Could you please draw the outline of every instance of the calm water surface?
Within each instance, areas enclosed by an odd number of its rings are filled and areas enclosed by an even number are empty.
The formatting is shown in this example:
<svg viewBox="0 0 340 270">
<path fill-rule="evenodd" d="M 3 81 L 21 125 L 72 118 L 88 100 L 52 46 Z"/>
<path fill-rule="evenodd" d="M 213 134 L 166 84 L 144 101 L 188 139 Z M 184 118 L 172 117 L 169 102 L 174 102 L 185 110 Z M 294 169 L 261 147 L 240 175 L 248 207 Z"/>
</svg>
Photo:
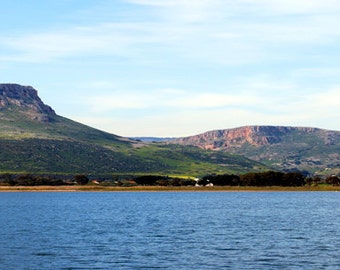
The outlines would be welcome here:
<svg viewBox="0 0 340 270">
<path fill-rule="evenodd" d="M 0 269 L 197 269 L 340 269 L 340 193 L 331 192 L 162 192 L 62 193 L 0 193 Z"/>
</svg>

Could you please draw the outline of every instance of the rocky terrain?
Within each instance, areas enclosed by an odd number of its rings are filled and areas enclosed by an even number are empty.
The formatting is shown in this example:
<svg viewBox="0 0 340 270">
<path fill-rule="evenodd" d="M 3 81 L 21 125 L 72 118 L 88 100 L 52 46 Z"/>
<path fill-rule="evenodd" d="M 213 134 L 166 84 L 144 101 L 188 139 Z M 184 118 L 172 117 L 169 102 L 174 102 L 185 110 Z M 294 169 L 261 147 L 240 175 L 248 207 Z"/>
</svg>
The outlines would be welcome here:
<svg viewBox="0 0 340 270">
<path fill-rule="evenodd" d="M 16 84 L 0 84 L 0 114 L 4 109 L 13 111 L 15 110 L 19 113 L 21 113 L 33 120 L 36 120 L 42 122 L 46 122 L 50 121 L 55 114 L 54 110 L 50 107 L 44 104 L 39 97 L 37 91 L 33 87 L 29 86 L 23 86 Z M 0 117 L 4 117 L 4 114 L 0 115 Z"/>
<path fill-rule="evenodd" d="M 197 135 L 188 137 L 178 138 L 172 141 L 184 145 L 194 145 L 201 148 L 217 150 L 222 150 L 242 147 L 245 143 L 254 146 L 263 146 L 277 144 L 283 141 L 289 134 L 293 134 L 295 132 L 299 132 L 303 134 L 313 134 L 322 139 L 325 145 L 333 145 L 340 142 L 340 132 L 336 131 L 317 129 L 319 128 L 303 127 L 270 126 L 246 126 L 238 128 L 221 130 L 210 131 Z"/>
<path fill-rule="evenodd" d="M 208 149 L 218 151 L 225 151 L 245 156 L 254 160 L 264 163 L 273 168 L 280 170 L 306 170 L 310 172 L 325 173 L 336 173 L 340 172 L 340 132 L 336 131 L 307 127 L 266 126 L 247 126 L 232 129 L 216 130 L 189 137 L 178 138 L 168 142 L 183 145 L 189 145 L 196 146 L 203 149 Z"/>
</svg>

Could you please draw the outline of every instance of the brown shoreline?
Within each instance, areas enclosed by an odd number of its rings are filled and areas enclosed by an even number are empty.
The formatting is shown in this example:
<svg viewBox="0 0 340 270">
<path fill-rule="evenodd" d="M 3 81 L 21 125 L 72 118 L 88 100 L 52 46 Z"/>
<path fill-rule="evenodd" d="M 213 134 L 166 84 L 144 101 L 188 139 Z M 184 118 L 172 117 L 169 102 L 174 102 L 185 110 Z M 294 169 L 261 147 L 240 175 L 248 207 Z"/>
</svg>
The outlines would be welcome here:
<svg viewBox="0 0 340 270">
<path fill-rule="evenodd" d="M 187 186 L 183 187 L 159 186 L 143 186 L 123 187 L 101 186 L 97 186 L 90 185 L 86 186 L 0 186 L 0 192 L 128 192 L 175 192 L 244 192 L 259 192 L 282 191 L 327 191 L 331 191 L 335 192 L 340 191 L 340 186 L 333 186 L 325 185 L 327 186 L 319 185 L 321 186 L 301 187 L 281 187 L 277 186 L 259 187 L 220 186 L 208 187 L 199 187 Z"/>
</svg>

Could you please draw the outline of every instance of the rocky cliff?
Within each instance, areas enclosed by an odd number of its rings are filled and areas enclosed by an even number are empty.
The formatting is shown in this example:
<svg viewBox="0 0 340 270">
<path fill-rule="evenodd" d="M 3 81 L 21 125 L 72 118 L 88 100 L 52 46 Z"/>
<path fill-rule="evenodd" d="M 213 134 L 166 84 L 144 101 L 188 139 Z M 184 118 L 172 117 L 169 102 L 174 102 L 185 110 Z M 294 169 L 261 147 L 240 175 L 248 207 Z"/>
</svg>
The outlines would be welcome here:
<svg viewBox="0 0 340 270">
<path fill-rule="evenodd" d="M 265 126 L 246 126 L 237 128 L 211 131 L 193 136 L 180 138 L 167 142 L 183 145 L 192 145 L 204 149 L 219 150 L 241 155 L 263 163 L 279 170 L 306 170 L 312 172 L 323 172 L 328 173 L 332 172 L 336 173 L 340 172 L 340 132 L 315 128 L 305 127 Z"/>
<path fill-rule="evenodd" d="M 242 127 L 231 129 L 209 131 L 198 135 L 180 138 L 179 138 L 171 142 L 186 145 L 193 145 L 201 148 L 218 150 L 239 147 L 243 146 L 245 143 L 253 146 L 262 146 L 280 143 L 283 137 L 290 133 L 297 131 L 308 133 L 314 133 L 321 130 L 316 128 L 302 127 L 269 126 L 245 126 Z"/>
<path fill-rule="evenodd" d="M 29 86 L 24 86 L 16 84 L 0 84 L 0 112 L 6 110 L 12 111 L 16 113 L 20 113 L 32 120 L 37 121 L 43 122 L 47 122 L 51 121 L 56 114 L 52 108 L 44 104 L 39 97 L 37 91 L 33 87 Z"/>
</svg>

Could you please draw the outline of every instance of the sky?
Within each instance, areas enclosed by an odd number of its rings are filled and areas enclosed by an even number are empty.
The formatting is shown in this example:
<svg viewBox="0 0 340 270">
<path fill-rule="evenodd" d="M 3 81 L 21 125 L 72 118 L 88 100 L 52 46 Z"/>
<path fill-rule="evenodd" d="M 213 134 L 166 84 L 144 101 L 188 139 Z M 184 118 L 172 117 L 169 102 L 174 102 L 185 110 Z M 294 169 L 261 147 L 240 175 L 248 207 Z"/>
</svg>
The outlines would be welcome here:
<svg viewBox="0 0 340 270">
<path fill-rule="evenodd" d="M 113 0 L 0 0 L 1 7 L 0 28 L 0 82 L 34 86 L 43 101 L 54 109 L 58 114 L 90 126 L 115 134 L 128 137 L 138 136 L 175 137 L 194 135 L 211 130 L 232 128 L 249 125 L 267 125 L 304 126 L 340 130 L 340 1 L 335 0 Z"/>
</svg>

